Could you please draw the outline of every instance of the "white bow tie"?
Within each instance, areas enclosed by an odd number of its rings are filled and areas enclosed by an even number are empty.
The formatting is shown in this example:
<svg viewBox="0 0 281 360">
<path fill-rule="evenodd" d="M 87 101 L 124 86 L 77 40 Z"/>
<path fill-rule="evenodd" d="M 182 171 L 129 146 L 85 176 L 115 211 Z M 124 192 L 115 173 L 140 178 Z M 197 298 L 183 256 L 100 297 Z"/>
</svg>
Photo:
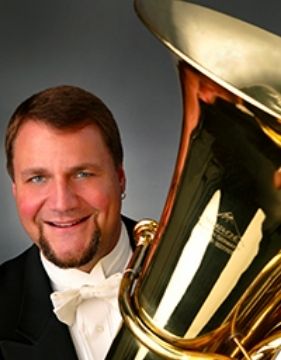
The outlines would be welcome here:
<svg viewBox="0 0 281 360">
<path fill-rule="evenodd" d="M 87 299 L 94 298 L 102 298 L 108 300 L 112 298 L 117 297 L 120 283 L 122 277 L 122 273 L 116 273 L 103 281 L 97 285 L 84 285 L 77 289 L 73 289 L 61 291 L 57 291 L 51 294 L 51 298 L 54 308 L 54 312 L 59 320 L 66 324 L 70 326 L 74 323 L 75 319 L 76 313 L 77 308 L 82 301 Z"/>
</svg>

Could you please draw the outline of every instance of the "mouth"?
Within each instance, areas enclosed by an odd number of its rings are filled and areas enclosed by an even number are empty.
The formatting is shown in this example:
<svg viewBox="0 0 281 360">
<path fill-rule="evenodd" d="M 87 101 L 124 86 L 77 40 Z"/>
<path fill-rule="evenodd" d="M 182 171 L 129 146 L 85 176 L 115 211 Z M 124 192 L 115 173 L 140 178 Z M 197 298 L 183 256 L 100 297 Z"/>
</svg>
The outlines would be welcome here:
<svg viewBox="0 0 281 360">
<path fill-rule="evenodd" d="M 87 221 L 90 217 L 91 216 L 85 216 L 87 217 L 83 217 L 83 218 L 66 221 L 45 221 L 46 224 L 52 227 L 63 229 L 71 228 L 81 224 Z"/>
</svg>

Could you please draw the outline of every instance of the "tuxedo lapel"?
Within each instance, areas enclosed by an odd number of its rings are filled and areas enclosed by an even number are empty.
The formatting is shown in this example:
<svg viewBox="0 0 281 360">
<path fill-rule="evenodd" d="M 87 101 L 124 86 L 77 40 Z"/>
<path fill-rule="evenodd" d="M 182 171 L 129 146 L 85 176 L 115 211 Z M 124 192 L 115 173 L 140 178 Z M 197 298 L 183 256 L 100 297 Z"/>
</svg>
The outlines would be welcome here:
<svg viewBox="0 0 281 360">
<path fill-rule="evenodd" d="M 136 226 L 136 221 L 133 220 L 124 216 L 122 216 L 122 219 L 125 225 L 129 236 L 130 244 L 132 248 L 133 252 L 136 248 L 136 242 L 133 235 L 135 224 Z"/>
<path fill-rule="evenodd" d="M 24 289 L 22 297 L 22 305 L 17 332 L 31 342 L 35 342 L 39 340 L 44 330 L 47 326 L 52 314 L 52 305 L 50 301 L 50 297 L 51 289 L 49 281 L 40 261 L 39 253 L 35 247 L 28 257 L 27 256 L 24 278 Z"/>
<path fill-rule="evenodd" d="M 40 337 L 37 341 L 29 343 L 20 342 L 16 341 L 5 341 L 5 340 L 0 343 L 1 351 L 3 355 L 3 359 L 16 360 L 21 359 L 36 360 L 40 359 L 41 360 L 59 360 L 63 359 L 74 360 L 78 360 L 72 343 L 69 336 L 63 327 L 55 325 L 53 320 L 50 320 L 46 327 L 45 331 L 41 333 Z M 1 360 L 1 354 L 0 357 Z"/>
<path fill-rule="evenodd" d="M 67 326 L 59 322 L 56 318 L 52 310 L 52 305 L 50 299 L 51 288 L 46 274 L 41 264 L 38 250 L 34 246 L 29 252 L 26 259 L 26 263 L 24 271 L 24 288 L 21 301 L 21 309 L 16 330 L 17 337 L 17 341 L 2 341 L 0 345 L 5 359 L 14 360 L 23 359 L 36 360 L 62 359 L 77 360 L 75 352 Z"/>
</svg>

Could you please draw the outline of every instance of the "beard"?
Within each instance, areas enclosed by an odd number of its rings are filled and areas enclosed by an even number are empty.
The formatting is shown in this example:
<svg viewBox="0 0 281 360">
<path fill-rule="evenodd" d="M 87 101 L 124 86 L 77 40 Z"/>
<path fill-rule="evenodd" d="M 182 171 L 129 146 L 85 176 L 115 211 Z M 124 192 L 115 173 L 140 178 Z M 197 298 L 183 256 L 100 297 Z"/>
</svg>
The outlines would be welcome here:
<svg viewBox="0 0 281 360">
<path fill-rule="evenodd" d="M 95 229 L 91 237 L 91 240 L 88 246 L 84 250 L 81 254 L 76 254 L 71 257 L 66 259 L 62 259 L 58 257 L 50 245 L 50 243 L 44 234 L 42 226 L 40 226 L 39 231 L 40 231 L 38 243 L 41 250 L 46 259 L 53 263 L 55 265 L 59 267 L 64 269 L 71 268 L 78 268 L 88 264 L 94 257 L 97 253 L 100 245 L 101 233 L 100 229 Z"/>
</svg>

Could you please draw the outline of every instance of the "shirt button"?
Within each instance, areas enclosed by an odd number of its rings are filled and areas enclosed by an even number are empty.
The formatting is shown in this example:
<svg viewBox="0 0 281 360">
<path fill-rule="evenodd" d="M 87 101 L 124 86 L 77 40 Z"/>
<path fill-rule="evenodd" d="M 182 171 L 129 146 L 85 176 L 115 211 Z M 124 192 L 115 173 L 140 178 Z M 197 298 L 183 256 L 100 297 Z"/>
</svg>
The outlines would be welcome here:
<svg viewBox="0 0 281 360">
<path fill-rule="evenodd" d="M 96 330 L 98 333 L 102 333 L 104 330 L 104 326 L 102 325 L 98 325 L 96 326 Z"/>
</svg>

